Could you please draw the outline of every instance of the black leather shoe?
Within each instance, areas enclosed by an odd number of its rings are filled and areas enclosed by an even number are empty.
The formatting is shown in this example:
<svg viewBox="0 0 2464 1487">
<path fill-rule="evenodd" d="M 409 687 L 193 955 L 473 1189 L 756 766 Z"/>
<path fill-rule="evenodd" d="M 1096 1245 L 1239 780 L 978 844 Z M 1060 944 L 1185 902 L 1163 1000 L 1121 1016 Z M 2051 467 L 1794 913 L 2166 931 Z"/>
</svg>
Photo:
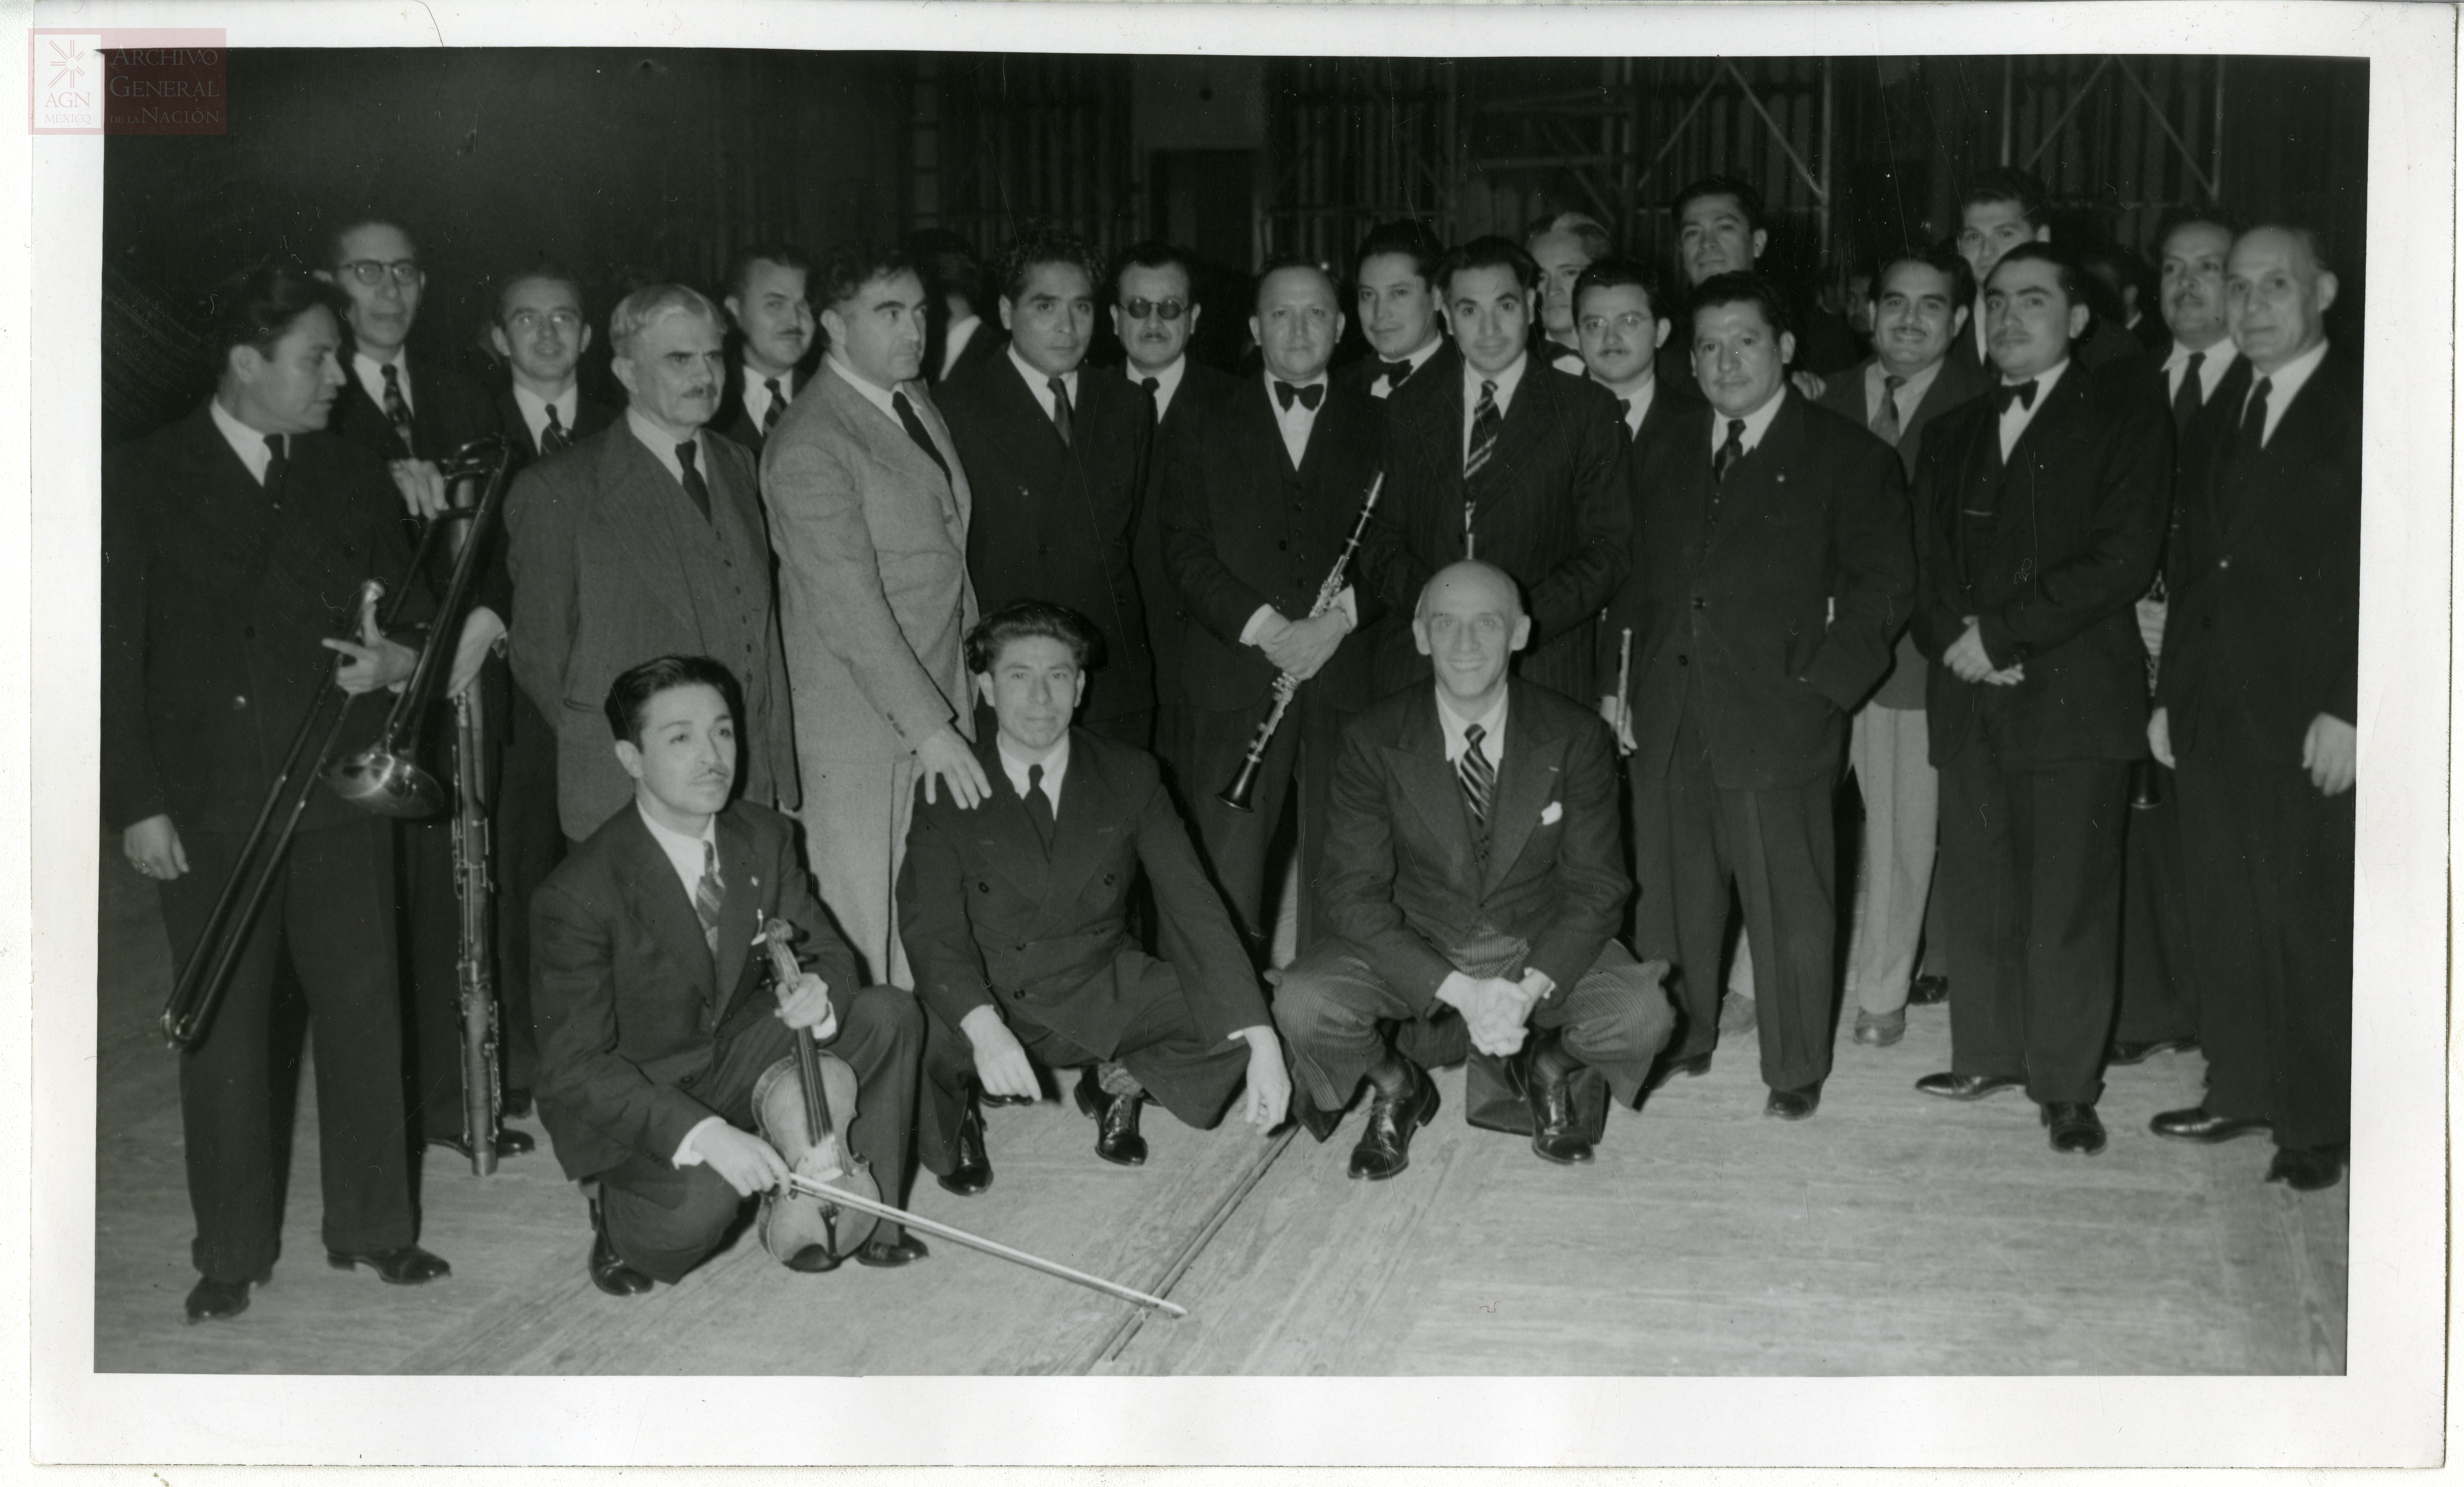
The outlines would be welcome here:
<svg viewBox="0 0 2464 1487">
<path fill-rule="evenodd" d="M 950 1172 L 936 1175 L 936 1182 L 946 1191 L 961 1196 L 972 1196 L 984 1192 L 992 1183 L 994 1174 L 989 1161 L 978 1091 L 971 1086 L 956 1137 L 957 1158 Z"/>
<path fill-rule="evenodd" d="M 2343 1159 L 2335 1148 L 2278 1148 L 2266 1175 L 2266 1182 L 2284 1184 L 2298 1192 L 2314 1192 L 2333 1187 L 2343 1175 Z"/>
<path fill-rule="evenodd" d="M 2158 1136 L 2205 1144 L 2218 1143 L 2245 1135 L 2268 1132 L 2273 1128 L 2268 1120 L 2221 1117 L 2200 1105 L 2160 1113 L 2150 1120 L 2149 1130 Z"/>
<path fill-rule="evenodd" d="M 1818 1106 L 1821 1091 L 1820 1082 L 1793 1089 L 1774 1089 L 1770 1092 L 1764 1112 L 1766 1116 L 1790 1121 L 1803 1120 L 1812 1116 Z"/>
<path fill-rule="evenodd" d="M 1697 1078 L 1706 1073 L 1711 1065 L 1712 1055 L 1708 1051 L 1699 1054 L 1663 1062 L 1655 1067 L 1646 1079 L 1643 1092 L 1647 1094 L 1656 1090 L 1679 1077 Z"/>
<path fill-rule="evenodd" d="M 1409 1060 L 1399 1060 L 1411 1080 L 1406 1092 L 1392 1100 L 1374 1084 L 1366 1127 L 1353 1150 L 1347 1172 L 1349 1177 L 1378 1181 L 1393 1177 L 1408 1168 L 1410 1143 L 1414 1132 L 1433 1120 L 1441 1104 L 1440 1095 L 1432 1080 Z"/>
<path fill-rule="evenodd" d="M 2090 1155 L 2101 1152 L 2106 1146 L 2106 1132 L 2092 1104 L 2075 1103 L 2048 1103 L 2040 1107 L 2040 1121 L 2049 1128 L 2051 1148 L 2058 1152 Z"/>
<path fill-rule="evenodd" d="M 1104 1160 L 1125 1166 L 1141 1166 L 1147 1160 L 1148 1147 L 1139 1131 L 1138 1108 L 1144 1099 L 1143 1094 L 1114 1097 L 1103 1091 L 1095 1065 L 1089 1065 L 1076 1086 L 1076 1103 L 1081 1110 L 1098 1122 L 1096 1151 Z"/>
<path fill-rule="evenodd" d="M 500 1127 L 495 1142 L 496 1154 L 500 1159 L 529 1153 L 536 1149 L 536 1140 L 526 1132 L 511 1127 Z M 467 1161 L 472 1155 L 471 1146 L 460 1134 L 429 1138 L 428 1146 L 451 1149 Z"/>
<path fill-rule="evenodd" d="M 902 1231 L 899 1239 L 890 1240 L 877 1236 L 866 1241 L 854 1254 L 859 1264 L 874 1268 L 895 1268 L 928 1257 L 931 1252 L 922 1240 Z"/>
<path fill-rule="evenodd" d="M 450 1265 L 440 1257 L 413 1244 L 389 1251 L 355 1254 L 328 1250 L 327 1257 L 330 1267 L 341 1270 L 350 1270 L 363 1264 L 371 1268 L 388 1284 L 416 1285 L 451 1275 Z"/>
<path fill-rule="evenodd" d="M 609 1296 L 626 1297 L 646 1293 L 653 1288 L 654 1283 L 651 1278 L 627 1264 L 616 1252 L 602 1224 L 595 1204 L 593 1210 L 594 1239 L 589 1258 L 589 1275 L 596 1288 Z"/>
<path fill-rule="evenodd" d="M 2199 1047 L 2195 1038 L 2182 1037 L 2143 1041 L 2117 1040 L 2110 1045 L 2106 1061 L 2109 1066 L 2126 1066 L 2135 1065 L 2159 1053 L 2191 1051 Z"/>
<path fill-rule="evenodd" d="M 270 1282 L 270 1271 L 253 1278 L 226 1281 L 201 1277 L 185 1300 L 185 1317 L 187 1323 L 226 1320 L 238 1316 L 249 1308 L 251 1285 Z"/>
<path fill-rule="evenodd" d="M 1920 974 L 1912 979 L 1907 999 L 1910 1005 L 1937 1005 L 1947 1001 L 1948 994 L 1948 977 L 1942 974 Z"/>
<path fill-rule="evenodd" d="M 1019 1095 L 996 1095 L 977 1089 L 975 1099 L 981 1106 L 998 1107 L 1028 1106 L 1037 1103 L 1033 1097 Z"/>
<path fill-rule="evenodd" d="M 1559 1052 L 1559 1040 L 1555 1035 L 1535 1033 L 1517 1057 L 1533 1129 L 1531 1143 L 1534 1153 L 1547 1161 L 1560 1165 L 1576 1165 L 1594 1161 L 1593 1146 L 1577 1129 L 1571 1100 L 1570 1078 L 1573 1070 Z"/>
<path fill-rule="evenodd" d="M 534 1105 L 533 1092 L 527 1088 L 508 1087 L 503 1090 L 501 1098 L 501 1115 L 507 1119 L 525 1118 L 531 1115 Z"/>
<path fill-rule="evenodd" d="M 1966 1102 L 1982 1099 L 2004 1090 L 2023 1087 L 2025 1081 L 2017 1077 L 1937 1073 L 1921 1078 L 1914 1085 L 1917 1090 L 1933 1096 Z"/>
</svg>

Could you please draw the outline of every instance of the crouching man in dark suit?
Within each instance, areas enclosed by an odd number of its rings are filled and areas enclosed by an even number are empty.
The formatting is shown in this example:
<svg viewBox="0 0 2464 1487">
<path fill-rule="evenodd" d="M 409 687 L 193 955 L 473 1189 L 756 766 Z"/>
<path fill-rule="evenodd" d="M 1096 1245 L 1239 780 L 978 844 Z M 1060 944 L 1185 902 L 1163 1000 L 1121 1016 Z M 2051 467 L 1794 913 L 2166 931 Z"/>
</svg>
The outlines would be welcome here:
<svg viewBox="0 0 2464 1487">
<path fill-rule="evenodd" d="M 769 808 L 730 798 L 736 774 L 738 683 L 710 658 L 667 656 L 617 676 L 605 703 L 618 759 L 635 783 L 635 798 L 571 852 L 532 899 L 539 1107 L 567 1176 L 594 1187 L 591 1277 L 601 1291 L 622 1297 L 678 1280 L 716 1249 L 747 1197 L 784 1183 L 789 1164 L 755 1128 L 755 1088 L 770 1068 L 793 1058 L 792 1031 L 809 1027 L 856 1075 L 860 1093 L 845 1147 L 870 1166 L 888 1202 L 901 1203 L 922 1025 L 912 998 L 892 987 L 860 987 L 852 953 L 827 919 L 795 853 L 789 820 Z M 795 925 L 803 957 L 815 964 L 791 995 L 775 1000 L 762 990 L 768 967 L 754 939 L 771 916 Z M 884 1222 L 855 1255 L 867 1266 L 899 1266 L 927 1253 L 921 1242 Z M 816 1243 L 785 1261 L 802 1272 L 834 1269 L 839 1258 Z"/>
<path fill-rule="evenodd" d="M 928 1023 L 920 1160 L 948 1191 L 969 1196 L 992 1182 L 977 1094 L 1023 1104 L 1041 1093 L 1033 1064 L 1086 1067 L 1075 1092 L 1080 1109 L 1098 1122 L 1097 1154 L 1121 1166 L 1144 1163 L 1138 1105 L 1150 1097 L 1199 1129 L 1215 1126 L 1245 1073 L 1247 1119 L 1263 1132 L 1282 1123 L 1290 1087 L 1280 1046 L 1230 916 L 1200 865 L 1151 754 L 1069 723 L 1085 692 L 1095 627 L 1071 609 L 1023 599 L 989 615 L 965 639 L 966 666 L 998 722 L 973 746 L 993 786 L 981 803 L 964 807 L 952 790 L 920 792 L 897 885 L 898 922 Z M 1126 924 L 1126 907 L 1140 867 L 1152 885 L 1162 960 L 1145 954 Z"/>
<path fill-rule="evenodd" d="M 1411 1136 L 1438 1111 L 1439 1094 L 1424 1071 L 1395 1048 L 1383 1024 L 1461 1013 L 1473 1047 L 1509 1064 L 1529 1102 L 1534 1152 L 1554 1163 L 1588 1162 L 1593 1148 L 1575 1119 L 1571 1081 L 1581 1066 L 1598 1070 L 1617 1098 L 1632 1104 L 1674 1026 L 1661 963 L 1639 964 L 1612 938 L 1631 887 L 1620 863 L 1615 754 L 1601 719 L 1544 688 L 1506 676 L 1507 662 L 1532 631 L 1512 579 L 1489 564 L 1465 560 L 1441 569 L 1423 589 L 1412 625 L 1418 649 L 1434 663 L 1435 693 L 1413 686 L 1373 704 L 1347 728 L 1334 773 L 1325 892 L 1331 935 L 1289 968 L 1276 1002 L 1277 1019 L 1293 1047 L 1301 1120 L 1323 1141 L 1366 1075 L 1374 1100 L 1349 1175 L 1382 1180 L 1406 1169 Z"/>
</svg>

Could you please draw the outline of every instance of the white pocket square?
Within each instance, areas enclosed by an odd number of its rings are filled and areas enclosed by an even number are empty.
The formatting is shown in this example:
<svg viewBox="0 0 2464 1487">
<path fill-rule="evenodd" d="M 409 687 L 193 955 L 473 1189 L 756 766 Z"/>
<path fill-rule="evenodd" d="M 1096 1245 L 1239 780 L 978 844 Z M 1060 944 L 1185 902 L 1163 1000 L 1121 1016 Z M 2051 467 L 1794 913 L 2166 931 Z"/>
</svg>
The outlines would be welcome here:
<svg viewBox="0 0 2464 1487">
<path fill-rule="evenodd" d="M 1544 826 L 1555 823 L 1562 819 L 1564 814 L 1561 802 L 1551 800 L 1540 815 L 1539 823 Z"/>
</svg>

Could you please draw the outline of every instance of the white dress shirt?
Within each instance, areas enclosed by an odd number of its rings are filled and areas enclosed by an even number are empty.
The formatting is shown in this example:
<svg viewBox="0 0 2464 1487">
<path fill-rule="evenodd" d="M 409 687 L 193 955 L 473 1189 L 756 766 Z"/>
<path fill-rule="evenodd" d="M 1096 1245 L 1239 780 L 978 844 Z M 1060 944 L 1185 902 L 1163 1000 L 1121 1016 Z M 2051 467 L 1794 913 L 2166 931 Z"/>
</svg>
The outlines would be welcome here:
<svg viewBox="0 0 2464 1487">
<path fill-rule="evenodd" d="M 1494 383 L 1494 396 L 1501 421 L 1510 412 L 1510 404 L 1530 362 L 1528 349 L 1507 367 L 1495 375 L 1481 373 L 1466 361 L 1463 367 L 1463 458 L 1467 464 L 1470 451 L 1474 411 L 1478 405 L 1484 382 Z"/>
<path fill-rule="evenodd" d="M 1759 408 L 1743 416 L 1744 428 L 1741 435 L 1742 448 L 1747 454 L 1756 448 L 1787 398 L 1787 386 L 1784 382 L 1771 398 Z M 1736 421 L 1731 415 L 1718 412 L 1715 407 L 1711 430 L 1710 448 L 1715 459 L 1719 448 L 1727 443 L 1729 424 Z"/>
<path fill-rule="evenodd" d="M 1630 440 L 1639 435 L 1639 429 L 1656 397 L 1657 381 L 1656 377 L 1645 380 L 1639 389 L 1618 399 L 1623 405 L 1622 419 Z"/>
<path fill-rule="evenodd" d="M 1056 820 L 1059 814 L 1062 786 L 1070 761 L 1070 738 L 1066 730 L 1049 754 L 1040 759 L 1023 759 L 1013 752 L 1013 745 L 1006 735 L 996 734 L 997 754 L 1004 772 L 1022 800 L 1028 797 L 1030 786 L 1028 772 L 1032 765 L 1040 764 L 1043 768 L 1042 788 L 1047 797 Z"/>
<path fill-rule="evenodd" d="M 2274 373 L 2260 374 L 2255 365 L 2252 391 L 2255 391 L 2256 382 L 2264 377 L 2271 384 L 2261 440 L 2262 448 L 2279 425 L 2286 409 L 2321 362 L 2327 351 L 2327 342 L 2322 341 Z M 2248 402 L 2246 396 L 2242 413 L 2246 415 Z M 2236 427 L 2241 415 L 2236 416 Z"/>
<path fill-rule="evenodd" d="M 654 841 L 673 867 L 689 904 L 695 902 L 705 864 L 705 842 L 714 850 L 716 842 L 715 817 L 709 818 L 701 834 L 690 837 L 662 825 L 636 798 L 636 809 Z M 704 1158 L 695 1148 L 696 1139 L 713 1125 L 724 1124 L 723 1117 L 714 1114 L 695 1124 L 680 1142 L 671 1161 L 677 1168 L 702 1165 Z M 723 881 L 728 868 L 722 861 L 720 870 Z"/>
<path fill-rule="evenodd" d="M 1502 688 L 1495 703 L 1481 716 L 1465 720 L 1456 713 L 1446 694 L 1441 686 L 1435 691 L 1445 754 L 1450 768 L 1458 766 L 1469 747 L 1467 729 L 1476 724 L 1484 729 L 1482 752 L 1494 770 L 1501 771 L 1507 744 L 1507 716 L 1510 689 Z M 1536 968 L 1525 970 L 1520 981 L 1536 1000 L 1553 992 L 1555 983 Z M 1441 995 L 1471 984 L 1472 978 L 1458 970 L 1445 977 L 1439 989 Z"/>
<path fill-rule="evenodd" d="M 1550 364 L 1578 376 L 1585 374 L 1586 368 L 1582 359 L 1578 343 L 1572 341 L 1561 341 L 1551 338 L 1544 338 L 1543 344 L 1547 352 Z"/>
<path fill-rule="evenodd" d="M 1442 334 L 1433 334 L 1430 339 L 1420 348 L 1400 358 L 1388 359 L 1373 351 L 1372 356 L 1378 361 L 1399 361 L 1409 363 L 1410 371 L 1405 374 L 1407 380 L 1419 372 L 1436 354 L 1444 339 Z M 1381 370 L 1372 382 L 1371 389 L 1373 396 L 1382 399 L 1387 398 L 1396 390 L 1387 373 Z"/>
<path fill-rule="evenodd" d="M 260 486 L 264 485 L 272 457 L 272 449 L 266 443 L 267 434 L 245 424 L 228 411 L 217 398 L 209 402 L 211 416 L 216 426 Z"/>
<path fill-rule="evenodd" d="M 1185 378 L 1188 366 L 1188 359 L 1185 353 L 1160 371 L 1146 371 L 1130 362 L 1124 361 L 1123 369 L 1128 381 L 1134 384 L 1140 384 L 1152 378 L 1156 383 L 1154 393 L 1158 422 L 1166 414 L 1174 395 Z"/>
<path fill-rule="evenodd" d="M 681 486 L 683 482 L 683 469 L 676 453 L 678 442 L 667 432 L 649 422 L 637 407 L 627 406 L 627 419 L 629 430 Z M 696 428 L 691 441 L 696 448 L 696 467 L 707 485 L 710 478 L 710 466 L 704 433 Z"/>
<path fill-rule="evenodd" d="M 1048 384 L 1052 375 L 1036 368 L 1023 358 L 1014 344 L 1008 349 L 1007 357 L 1042 408 L 1047 420 L 1051 420 L 1056 412 L 1054 396 Z M 1060 378 L 1070 403 L 1073 424 L 1080 401 L 1077 370 L 1073 369 Z"/>
<path fill-rule="evenodd" d="M 769 376 L 759 371 L 748 361 L 742 364 L 742 405 L 747 418 L 755 428 L 759 429 L 764 426 L 773 400 L 766 383 Z M 777 377 L 781 389 L 779 400 L 782 405 L 792 400 L 795 389 L 793 368 Z"/>
<path fill-rule="evenodd" d="M 2036 413 L 2041 410 L 2072 362 L 2067 356 L 2063 361 L 2033 378 L 2037 386 L 2033 400 L 2026 403 L 2013 399 L 2000 414 L 1998 425 L 2002 458 L 2006 461 Z M 2000 381 L 2005 386 L 2031 379 L 2013 380 L 2004 376 Z"/>
<path fill-rule="evenodd" d="M 1323 395 L 1316 410 L 1309 407 L 1297 395 L 1288 408 L 1282 406 L 1274 389 L 1277 379 L 1270 370 L 1264 374 L 1268 399 L 1294 470 L 1301 467 L 1317 414 L 1326 406 Z M 1258 636 L 1269 618 L 1277 613 L 1271 604 L 1262 604 L 1245 623 L 1239 641 L 1245 645 L 1258 645 Z M 1346 615 L 1351 629 L 1358 628 L 1356 603 L 1352 586 L 1347 585 L 1338 597 L 1335 606 Z M 1323 386 L 1331 397 L 1331 381 L 1323 371 L 1312 381 L 1296 386 Z"/>
<path fill-rule="evenodd" d="M 825 365 L 845 382 L 903 429 L 904 426 L 898 418 L 892 401 L 893 393 L 898 389 L 879 387 L 859 374 L 833 355 L 825 359 Z"/>
<path fill-rule="evenodd" d="M 395 367 L 397 383 L 406 406 L 416 412 L 416 398 L 406 358 L 399 358 L 392 363 L 380 362 L 363 351 L 355 351 L 352 360 L 353 370 L 361 385 L 381 412 L 385 409 L 384 369 L 388 363 Z"/>
<path fill-rule="evenodd" d="M 2173 341 L 2164 367 L 2168 402 L 2178 396 L 2191 355 L 2205 355 L 2200 369 L 2200 402 L 2203 407 L 2212 398 L 2218 385 L 2239 356 L 2238 349 L 2229 336 L 2198 353 L 2177 340 Z"/>
<path fill-rule="evenodd" d="M 580 438 L 575 424 L 578 414 L 578 383 L 569 383 L 563 391 L 552 400 L 541 399 L 534 392 L 517 383 L 512 387 L 515 402 L 532 439 L 534 448 L 543 448 L 543 440 L 547 426 L 547 408 L 554 406 L 561 426 L 568 438 Z"/>
<path fill-rule="evenodd" d="M 938 376 L 946 378 L 982 322 L 980 317 L 971 314 L 961 318 L 953 320 L 946 329 L 944 354 Z"/>
<path fill-rule="evenodd" d="M 1903 431 L 1942 369 L 1944 362 L 1939 359 L 1925 369 L 1906 378 L 1892 396 L 1898 426 Z M 1866 376 L 1866 422 L 1869 427 L 1881 409 L 1882 399 L 1886 394 L 1886 377 L 1901 375 L 1889 371 L 1878 358 L 1868 365 Z"/>
</svg>

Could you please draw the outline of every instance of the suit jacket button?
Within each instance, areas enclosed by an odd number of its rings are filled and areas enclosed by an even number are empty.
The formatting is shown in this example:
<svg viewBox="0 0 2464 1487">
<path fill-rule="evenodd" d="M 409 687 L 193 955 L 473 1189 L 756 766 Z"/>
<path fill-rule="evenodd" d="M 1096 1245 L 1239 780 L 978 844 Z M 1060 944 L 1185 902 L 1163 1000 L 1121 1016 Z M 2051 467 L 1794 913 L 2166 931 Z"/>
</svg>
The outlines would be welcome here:
<svg viewBox="0 0 2464 1487">
<path fill-rule="evenodd" d="M 1706 601 L 1704 596 L 1698 595 L 1692 599 L 1692 607 L 1699 612 L 1706 608 Z"/>
<path fill-rule="evenodd" d="M 2229 569 L 2231 565 L 2231 560 L 2230 557 L 2220 558 L 2217 565 L 2220 570 Z"/>
<path fill-rule="evenodd" d="M 1677 664 L 1681 667 L 1686 667 L 1688 664 L 1688 658 L 1682 654 L 1677 657 Z"/>
<path fill-rule="evenodd" d="M 1024 992 L 1022 990 L 1013 991 L 1013 996 L 1014 1000 L 1022 1001 L 1024 1000 Z"/>
<path fill-rule="evenodd" d="M 257 631 L 255 625 L 244 626 L 243 634 L 245 639 L 253 641 L 257 638 Z"/>
<path fill-rule="evenodd" d="M 1107 873 L 1103 881 L 1106 886 L 1110 886 L 1115 884 L 1116 878 L 1114 874 Z"/>
<path fill-rule="evenodd" d="M 988 882 L 979 880 L 978 886 L 979 892 L 984 893 L 989 893 L 989 886 Z"/>
<path fill-rule="evenodd" d="M 1277 546 L 1279 551 L 1287 551 L 1288 548 L 1288 541 L 1284 539 L 1279 539 Z"/>
</svg>

